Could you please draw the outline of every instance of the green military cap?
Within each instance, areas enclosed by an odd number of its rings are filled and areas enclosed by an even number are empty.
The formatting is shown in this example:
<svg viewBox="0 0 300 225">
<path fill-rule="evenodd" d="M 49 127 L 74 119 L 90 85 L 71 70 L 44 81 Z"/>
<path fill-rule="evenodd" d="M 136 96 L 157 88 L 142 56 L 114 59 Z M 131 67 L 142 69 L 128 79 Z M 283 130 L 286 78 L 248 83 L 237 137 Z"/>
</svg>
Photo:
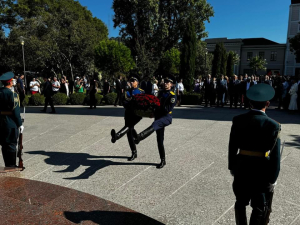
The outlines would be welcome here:
<svg viewBox="0 0 300 225">
<path fill-rule="evenodd" d="M 247 98 L 252 101 L 261 102 L 265 102 L 271 100 L 275 95 L 275 91 L 273 87 L 267 84 L 262 83 L 260 84 L 254 85 L 250 88 L 249 89 L 246 94 Z"/>
<path fill-rule="evenodd" d="M 8 72 L 3 74 L 0 76 L 0 81 L 8 81 L 14 77 L 14 73 L 12 72 Z"/>
</svg>

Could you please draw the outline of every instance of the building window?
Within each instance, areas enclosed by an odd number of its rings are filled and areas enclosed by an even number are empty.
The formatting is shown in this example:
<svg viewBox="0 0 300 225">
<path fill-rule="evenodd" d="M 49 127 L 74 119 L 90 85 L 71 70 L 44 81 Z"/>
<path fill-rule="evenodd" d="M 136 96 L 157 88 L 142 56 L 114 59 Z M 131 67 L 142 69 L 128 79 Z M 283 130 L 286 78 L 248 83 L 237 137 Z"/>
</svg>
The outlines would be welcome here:
<svg viewBox="0 0 300 225">
<path fill-rule="evenodd" d="M 261 59 L 265 59 L 265 52 L 259 52 L 259 56 Z"/>
<path fill-rule="evenodd" d="M 253 52 L 247 52 L 247 58 L 248 62 L 252 57 L 253 59 Z"/>
<path fill-rule="evenodd" d="M 277 52 L 272 51 L 271 54 L 271 61 L 277 61 Z"/>
</svg>

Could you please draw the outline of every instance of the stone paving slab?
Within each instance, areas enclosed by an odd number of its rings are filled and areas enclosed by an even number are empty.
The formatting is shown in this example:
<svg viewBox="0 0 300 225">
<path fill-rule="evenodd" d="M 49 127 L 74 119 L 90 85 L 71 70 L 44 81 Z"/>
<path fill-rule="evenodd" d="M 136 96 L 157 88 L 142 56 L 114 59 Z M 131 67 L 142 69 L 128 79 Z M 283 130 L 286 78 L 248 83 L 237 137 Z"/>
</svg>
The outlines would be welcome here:
<svg viewBox="0 0 300 225">
<path fill-rule="evenodd" d="M 54 115 L 39 113 L 40 107 L 28 107 L 26 116 L 24 140 L 24 162 L 26 169 L 17 176 L 33 180 L 46 182 L 77 190 L 103 198 L 142 213 L 166 224 L 234 224 L 234 197 L 231 186 L 233 180 L 227 168 L 227 156 L 229 136 L 232 118 L 237 115 L 248 111 L 240 109 L 195 107 L 191 106 L 176 108 L 173 113 L 173 124 L 165 129 L 165 144 L 167 159 L 167 166 L 159 171 L 154 166 L 160 161 L 156 141 L 156 134 L 152 135 L 137 146 L 138 152 L 138 158 L 133 162 L 128 162 L 127 157 L 131 155 L 126 136 L 113 145 L 110 141 L 110 130 L 123 128 L 124 122 L 124 109 L 120 107 L 100 107 L 95 110 L 90 110 L 86 107 L 80 106 L 62 106 L 57 108 L 58 113 Z M 292 224 L 296 225 L 300 224 L 300 125 L 300 115 L 277 110 L 272 107 L 266 113 L 282 124 L 281 139 L 287 141 L 282 158 L 282 165 L 274 200 L 274 211 L 271 224 L 279 225 Z M 151 125 L 153 119 L 143 119 L 135 128 L 139 132 Z M 1 167 L 4 161 L 0 160 Z"/>
</svg>

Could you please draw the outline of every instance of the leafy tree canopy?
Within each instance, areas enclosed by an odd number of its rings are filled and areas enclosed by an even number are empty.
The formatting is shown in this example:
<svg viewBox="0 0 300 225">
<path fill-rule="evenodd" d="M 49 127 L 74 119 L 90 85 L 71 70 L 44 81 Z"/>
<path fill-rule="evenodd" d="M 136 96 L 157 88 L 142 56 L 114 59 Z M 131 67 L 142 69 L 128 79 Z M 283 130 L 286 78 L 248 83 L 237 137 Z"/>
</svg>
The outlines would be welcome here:
<svg viewBox="0 0 300 225">
<path fill-rule="evenodd" d="M 72 0 L 19 0 L 13 8 L 15 12 L 19 15 L 17 23 L 11 28 L 8 41 L 9 55 L 6 60 L 9 65 L 13 68 L 20 69 L 22 63 L 20 51 L 20 36 L 23 36 L 25 40 L 25 54 L 27 70 L 40 71 L 47 73 L 51 72 L 56 73 L 73 75 L 75 73 L 83 74 L 93 72 L 94 47 L 99 41 L 107 38 L 108 32 L 107 28 L 102 21 L 92 16 L 91 12 L 85 7 L 81 6 L 79 2 Z M 10 56 L 15 55 L 15 57 Z"/>
<path fill-rule="evenodd" d="M 261 59 L 261 57 L 258 56 L 251 58 L 249 63 L 249 67 L 254 70 L 255 75 L 257 71 L 260 70 L 266 71 L 267 68 L 266 67 L 267 63 L 265 59 Z"/>
<path fill-rule="evenodd" d="M 180 70 L 180 51 L 176 48 L 172 48 L 164 53 L 160 63 L 160 72 L 164 75 L 172 75 L 176 76 L 179 74 Z"/>
<path fill-rule="evenodd" d="M 107 73 L 110 75 L 114 75 L 117 73 L 127 73 L 132 69 L 133 69 L 135 65 L 131 55 L 131 50 L 122 43 L 112 40 L 104 40 L 106 41 L 102 41 L 96 46 L 95 50 L 96 54 L 95 59 L 96 66 L 102 71 Z"/>
</svg>

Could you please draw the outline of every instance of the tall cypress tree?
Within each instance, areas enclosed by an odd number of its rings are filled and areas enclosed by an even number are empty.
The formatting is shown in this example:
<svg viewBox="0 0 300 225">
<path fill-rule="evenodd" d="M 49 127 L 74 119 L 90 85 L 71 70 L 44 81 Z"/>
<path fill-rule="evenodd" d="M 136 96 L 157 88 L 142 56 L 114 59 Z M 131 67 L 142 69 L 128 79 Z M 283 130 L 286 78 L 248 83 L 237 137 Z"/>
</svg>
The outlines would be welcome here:
<svg viewBox="0 0 300 225">
<path fill-rule="evenodd" d="M 228 55 L 227 66 L 227 70 L 226 75 L 229 77 L 233 76 L 234 72 L 234 54 L 231 50 Z"/>
<path fill-rule="evenodd" d="M 221 48 L 222 43 L 217 43 L 213 54 L 214 56 L 214 58 L 212 64 L 212 76 L 215 77 L 221 73 L 222 54 L 222 46 Z"/>
<path fill-rule="evenodd" d="M 194 81 L 195 71 L 195 67 L 196 53 L 197 45 L 196 47 L 197 41 L 195 29 L 195 26 L 192 20 L 188 18 L 187 23 L 186 30 L 182 40 L 182 46 L 181 61 L 180 76 L 183 80 L 186 90 L 190 91 L 192 89 Z"/>
<path fill-rule="evenodd" d="M 222 51 L 221 66 L 220 73 L 225 76 L 227 71 L 226 72 L 227 64 L 227 60 L 228 56 L 227 58 L 228 55 L 226 50 L 223 44 L 223 42 L 221 45 Z"/>
</svg>

